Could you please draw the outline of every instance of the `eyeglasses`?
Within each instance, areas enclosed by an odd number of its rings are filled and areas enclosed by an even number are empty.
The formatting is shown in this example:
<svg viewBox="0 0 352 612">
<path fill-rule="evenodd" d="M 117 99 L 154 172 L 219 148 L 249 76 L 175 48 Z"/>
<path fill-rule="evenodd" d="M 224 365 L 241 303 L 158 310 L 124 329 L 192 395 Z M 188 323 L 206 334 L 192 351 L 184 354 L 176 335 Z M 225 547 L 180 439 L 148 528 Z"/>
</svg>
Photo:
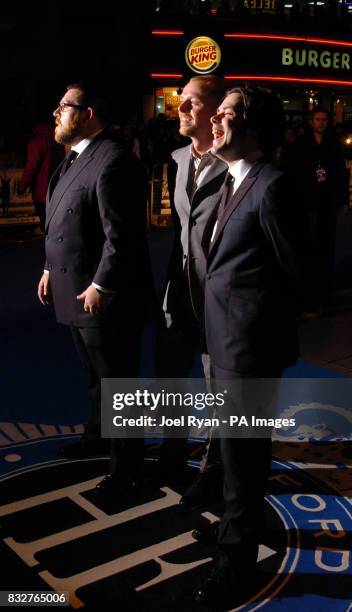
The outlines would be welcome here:
<svg viewBox="0 0 352 612">
<path fill-rule="evenodd" d="M 82 105 L 70 103 L 67 103 L 61 102 L 55 110 L 54 112 L 58 112 L 60 113 L 64 112 L 69 108 L 71 107 L 74 108 L 81 110 L 85 110 L 88 108 L 87 107 Z"/>
</svg>

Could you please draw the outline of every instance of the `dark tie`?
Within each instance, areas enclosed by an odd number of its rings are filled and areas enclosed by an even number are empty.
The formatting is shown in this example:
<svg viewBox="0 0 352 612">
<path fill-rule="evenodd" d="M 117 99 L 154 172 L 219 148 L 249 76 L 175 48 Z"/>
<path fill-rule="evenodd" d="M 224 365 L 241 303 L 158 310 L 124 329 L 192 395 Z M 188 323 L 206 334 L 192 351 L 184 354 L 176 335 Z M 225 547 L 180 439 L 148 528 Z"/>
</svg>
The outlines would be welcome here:
<svg viewBox="0 0 352 612">
<path fill-rule="evenodd" d="M 64 161 L 60 174 L 60 179 L 70 167 L 78 155 L 78 154 L 76 151 L 72 150 L 71 151 L 67 156 Z"/>
<path fill-rule="evenodd" d="M 219 219 L 224 211 L 228 203 L 232 198 L 233 194 L 233 188 L 235 179 L 234 178 L 231 173 L 228 173 L 228 174 L 225 181 L 224 191 L 224 195 L 221 201 L 220 205 L 218 209 L 217 218 Z"/>
<path fill-rule="evenodd" d="M 209 223 L 205 230 L 203 238 L 203 242 L 205 247 L 209 249 L 214 239 L 219 221 L 228 203 L 232 199 L 233 191 L 233 187 L 235 179 L 229 172 L 225 180 L 223 196 L 222 197 L 217 211 L 215 210 L 212 216 L 209 221 Z"/>
</svg>

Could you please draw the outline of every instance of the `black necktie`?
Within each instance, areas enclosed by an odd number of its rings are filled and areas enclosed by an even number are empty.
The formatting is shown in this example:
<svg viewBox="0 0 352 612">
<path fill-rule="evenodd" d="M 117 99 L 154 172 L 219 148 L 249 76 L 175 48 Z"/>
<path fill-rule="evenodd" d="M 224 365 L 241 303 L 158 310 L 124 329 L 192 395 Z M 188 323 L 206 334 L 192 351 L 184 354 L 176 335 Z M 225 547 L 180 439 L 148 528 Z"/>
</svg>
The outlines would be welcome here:
<svg viewBox="0 0 352 612">
<path fill-rule="evenodd" d="M 233 187 L 235 179 L 231 173 L 228 173 L 227 177 L 226 177 L 224 189 L 224 194 L 222 200 L 218 209 L 217 218 L 219 219 L 222 214 L 224 211 L 228 203 L 232 198 L 233 192 Z"/>
<path fill-rule="evenodd" d="M 211 217 L 210 216 L 209 222 L 205 230 L 203 238 L 203 242 L 205 246 L 209 250 L 210 246 L 214 240 L 216 233 L 219 220 L 223 213 L 228 203 L 232 199 L 233 191 L 233 187 L 235 179 L 229 172 L 224 182 L 224 189 L 220 204 Z"/>
<path fill-rule="evenodd" d="M 60 173 L 60 179 L 70 167 L 78 155 L 77 151 L 71 150 L 69 154 L 65 159 Z"/>
</svg>

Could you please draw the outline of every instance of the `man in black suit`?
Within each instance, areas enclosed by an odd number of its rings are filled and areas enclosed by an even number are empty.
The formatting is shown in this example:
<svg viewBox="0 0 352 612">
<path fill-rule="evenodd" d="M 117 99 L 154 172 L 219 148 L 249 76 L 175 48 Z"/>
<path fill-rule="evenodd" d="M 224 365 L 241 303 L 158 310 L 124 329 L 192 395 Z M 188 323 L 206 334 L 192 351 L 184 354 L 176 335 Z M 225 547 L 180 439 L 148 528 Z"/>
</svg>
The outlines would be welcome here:
<svg viewBox="0 0 352 612">
<path fill-rule="evenodd" d="M 216 213 L 209 222 L 204 234 L 203 245 L 208 254 L 205 293 L 205 329 L 213 380 L 233 382 L 257 378 L 279 379 L 284 368 L 295 363 L 298 352 L 295 318 L 294 291 L 296 270 L 289 199 L 284 176 L 268 160 L 275 147 L 280 130 L 280 109 L 275 97 L 260 89 L 237 88 L 230 90 L 212 119 L 214 153 L 228 164 L 228 175 Z M 269 435 L 265 438 L 239 438 L 221 437 L 221 450 L 224 472 L 224 491 L 225 511 L 216 529 L 220 556 L 211 575 L 196 595 L 196 600 L 203 603 L 219 605 L 244 594 L 243 589 L 256 565 L 258 550 L 258 538 L 263 518 L 265 487 L 271 461 L 271 440 Z M 243 404 L 238 407 L 240 414 L 245 414 L 250 407 Z M 200 539 L 206 534 L 200 530 L 194 534 Z"/>
<path fill-rule="evenodd" d="M 139 346 L 148 297 L 149 262 L 145 233 L 146 182 L 144 168 L 134 155 L 127 151 L 109 135 L 105 98 L 84 83 L 70 85 L 54 113 L 56 123 L 55 140 L 72 148 L 70 152 L 51 179 L 47 199 L 46 242 L 46 257 L 45 270 L 39 283 L 38 296 L 43 305 L 52 300 L 58 322 L 69 326 L 80 358 L 88 376 L 91 405 L 91 414 L 81 441 L 72 447 L 64 447 L 63 454 L 67 457 L 81 457 L 97 453 L 101 450 L 100 427 L 100 382 L 102 377 L 136 377 L 138 372 Z M 142 462 L 143 440 L 126 443 L 115 441 L 114 471 L 117 476 L 116 457 L 123 450 L 128 459 L 124 466 L 122 480 L 133 479 Z"/>
</svg>

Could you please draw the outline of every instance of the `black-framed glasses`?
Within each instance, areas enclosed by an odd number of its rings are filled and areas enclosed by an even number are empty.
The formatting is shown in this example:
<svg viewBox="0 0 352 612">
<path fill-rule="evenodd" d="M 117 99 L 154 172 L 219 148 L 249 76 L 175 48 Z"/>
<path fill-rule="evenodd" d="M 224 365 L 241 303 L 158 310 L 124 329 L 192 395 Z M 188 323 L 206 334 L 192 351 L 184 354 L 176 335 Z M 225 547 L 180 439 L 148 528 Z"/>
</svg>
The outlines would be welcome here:
<svg viewBox="0 0 352 612">
<path fill-rule="evenodd" d="M 81 110 L 86 110 L 88 107 L 82 105 L 70 103 L 61 102 L 55 110 L 55 112 L 59 112 L 60 113 L 64 112 L 69 108 L 71 107 L 74 108 Z"/>
</svg>

